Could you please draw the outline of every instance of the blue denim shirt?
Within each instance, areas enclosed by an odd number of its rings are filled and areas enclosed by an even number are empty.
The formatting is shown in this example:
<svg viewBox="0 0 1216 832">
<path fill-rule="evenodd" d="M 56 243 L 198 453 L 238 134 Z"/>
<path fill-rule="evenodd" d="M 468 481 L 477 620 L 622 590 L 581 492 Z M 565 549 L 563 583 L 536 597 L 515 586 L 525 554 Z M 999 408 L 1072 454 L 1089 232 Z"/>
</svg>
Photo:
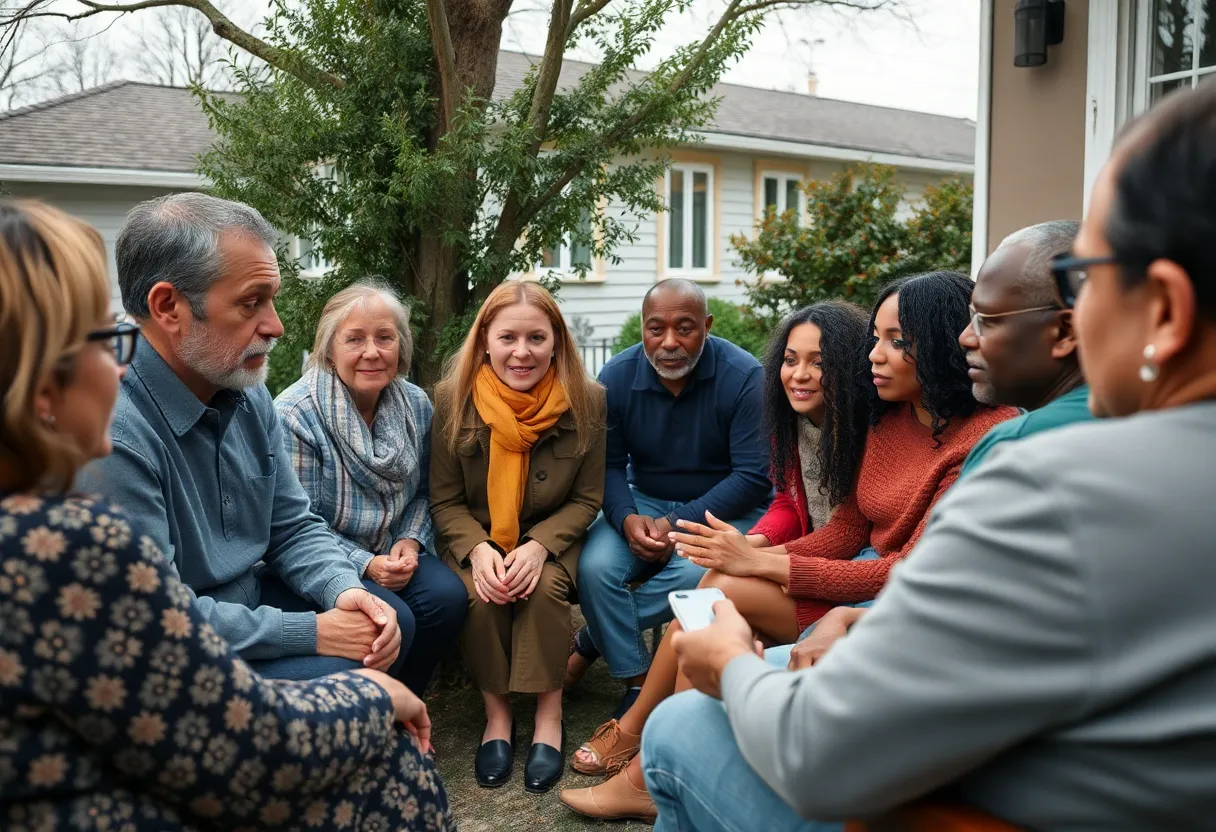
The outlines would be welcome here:
<svg viewBox="0 0 1216 832">
<path fill-rule="evenodd" d="M 769 439 L 761 432 L 763 371 L 757 359 L 731 342 L 710 335 L 694 371 L 678 397 L 666 389 L 638 343 L 612 358 L 601 370 L 599 380 L 606 387 L 608 421 L 604 516 L 620 532 L 626 516 L 637 512 L 629 483 L 652 498 L 683 503 L 672 514 L 676 518 L 704 523 L 707 509 L 723 520 L 741 517 L 768 503 L 772 489 L 769 474 Z"/>
<path fill-rule="evenodd" d="M 290 613 L 260 605 L 259 562 L 264 562 L 293 592 L 326 610 L 333 607 L 340 593 L 363 584 L 355 567 L 340 551 L 335 538 L 322 519 L 310 511 L 309 501 L 284 453 L 281 429 L 268 391 L 261 386 L 241 392 L 223 390 L 204 406 L 147 341 L 142 339 L 121 388 L 112 426 L 113 452 L 83 469 L 76 485 L 84 490 L 99 493 L 121 505 L 159 546 L 195 595 L 205 618 L 247 660 L 316 653 L 316 614 Z"/>
</svg>

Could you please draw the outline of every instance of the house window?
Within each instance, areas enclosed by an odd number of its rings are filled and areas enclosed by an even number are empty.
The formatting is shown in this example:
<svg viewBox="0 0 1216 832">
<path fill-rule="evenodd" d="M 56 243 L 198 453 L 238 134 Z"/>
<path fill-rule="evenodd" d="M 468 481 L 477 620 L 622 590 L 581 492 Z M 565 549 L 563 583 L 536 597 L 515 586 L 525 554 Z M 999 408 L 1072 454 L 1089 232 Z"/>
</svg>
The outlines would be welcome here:
<svg viewBox="0 0 1216 832">
<path fill-rule="evenodd" d="M 1140 5 L 1140 29 L 1144 43 L 1140 52 L 1144 65 L 1138 111 L 1147 108 L 1175 89 L 1192 87 L 1206 76 L 1216 72 L 1216 0 L 1144 0 Z"/>
<path fill-rule="evenodd" d="M 584 209 L 581 214 L 578 234 L 569 236 L 559 245 L 543 252 L 538 271 L 570 273 L 590 269 L 592 265 L 592 251 L 589 242 L 592 231 L 592 218 L 590 210 Z"/>
<path fill-rule="evenodd" d="M 295 256 L 300 265 L 301 275 L 307 277 L 314 277 L 323 275 L 333 269 L 334 265 L 320 251 L 313 240 L 307 237 L 297 237 L 295 241 Z"/>
<path fill-rule="evenodd" d="M 705 165 L 676 164 L 666 174 L 667 269 L 668 273 L 698 273 L 710 271 L 712 263 L 712 248 L 715 235 L 711 198 L 714 186 L 713 167 Z"/>
<path fill-rule="evenodd" d="M 765 173 L 762 178 L 763 196 L 763 208 L 766 215 L 771 211 L 779 216 L 788 210 L 793 210 L 796 217 L 800 217 L 803 209 L 803 203 L 801 187 L 802 181 L 800 177 L 794 174 L 770 173 Z"/>
<path fill-rule="evenodd" d="M 298 236 L 292 241 L 291 253 L 298 262 L 303 277 L 319 277 L 335 268 L 335 264 L 323 255 L 317 247 L 316 240 L 309 236 Z M 334 164 L 330 162 L 316 165 L 313 169 L 313 175 L 322 181 L 332 180 L 340 183 L 341 179 Z"/>
</svg>

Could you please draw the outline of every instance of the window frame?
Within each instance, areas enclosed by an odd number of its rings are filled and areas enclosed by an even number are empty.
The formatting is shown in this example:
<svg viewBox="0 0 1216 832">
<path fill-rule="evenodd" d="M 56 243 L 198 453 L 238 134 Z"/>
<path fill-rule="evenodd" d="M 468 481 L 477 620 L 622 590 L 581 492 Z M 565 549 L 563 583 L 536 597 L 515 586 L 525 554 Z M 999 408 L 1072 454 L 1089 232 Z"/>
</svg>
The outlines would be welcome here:
<svg viewBox="0 0 1216 832">
<path fill-rule="evenodd" d="M 1134 21 L 1132 104 L 1132 114 L 1143 113 L 1150 105 L 1153 87 L 1174 81 L 1189 79 L 1192 88 L 1201 80 L 1216 73 L 1216 62 L 1208 66 L 1200 66 L 1202 51 L 1199 38 L 1201 27 L 1205 20 L 1203 0 L 1195 0 L 1195 14 L 1190 24 L 1192 56 L 1191 54 L 1191 68 L 1157 75 L 1150 75 L 1154 37 L 1154 7 L 1157 0 L 1136 0 L 1133 11 Z"/>
<path fill-rule="evenodd" d="M 573 245 L 569 233 L 563 237 L 556 249 L 557 255 L 557 264 L 552 266 L 545 266 L 542 260 L 537 262 L 534 266 L 531 274 L 538 276 L 554 277 L 565 282 L 581 282 L 578 271 L 574 267 L 572 260 Z M 596 274 L 600 259 L 595 256 L 593 247 L 588 246 L 588 255 L 589 261 L 585 279 L 589 279 Z M 593 237 L 598 233 L 595 224 L 595 215 L 592 211 L 587 213 L 586 220 L 589 232 Z"/>
<path fill-rule="evenodd" d="M 289 246 L 289 254 L 298 264 L 305 253 L 305 243 L 308 243 L 308 255 L 313 263 L 307 268 L 301 268 L 299 275 L 304 278 L 319 278 L 336 269 L 336 264 L 327 257 L 316 253 L 316 243 L 313 238 L 300 235 L 294 235 L 291 240 Z M 334 161 L 320 163 L 314 166 L 312 170 L 313 175 L 319 179 L 337 181 L 339 178 Z"/>
<path fill-rule="evenodd" d="M 667 208 L 661 216 L 662 230 L 662 246 L 659 255 L 663 275 L 669 277 L 684 277 L 697 280 L 715 279 L 718 259 L 717 174 L 716 165 L 711 162 L 674 160 L 664 174 L 663 187 L 664 202 Z M 686 265 L 671 267 L 671 249 L 674 236 L 672 232 L 671 194 L 672 176 L 678 172 L 683 177 L 690 196 L 685 214 L 682 260 Z M 707 174 L 705 219 L 706 225 L 706 265 L 702 267 L 693 267 L 693 216 L 691 196 L 697 172 Z"/>
<path fill-rule="evenodd" d="M 776 216 L 781 216 L 785 211 L 790 210 L 790 206 L 780 207 L 783 201 L 788 203 L 788 184 L 793 181 L 797 187 L 797 198 L 796 215 L 800 223 L 806 218 L 806 197 L 802 190 L 806 182 L 805 176 L 793 171 L 773 169 L 765 169 L 760 171 L 758 201 L 760 209 L 758 218 L 762 219 L 769 208 L 765 204 L 767 180 L 772 179 L 776 180 L 778 201 L 776 207 Z"/>
</svg>

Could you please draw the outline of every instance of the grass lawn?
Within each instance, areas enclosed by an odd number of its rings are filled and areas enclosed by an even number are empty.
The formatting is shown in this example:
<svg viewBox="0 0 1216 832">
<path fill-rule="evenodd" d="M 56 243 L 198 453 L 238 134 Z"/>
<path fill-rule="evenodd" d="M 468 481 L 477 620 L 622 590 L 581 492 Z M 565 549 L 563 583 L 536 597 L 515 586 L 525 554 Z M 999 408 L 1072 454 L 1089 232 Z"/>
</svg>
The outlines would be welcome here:
<svg viewBox="0 0 1216 832">
<path fill-rule="evenodd" d="M 561 788 L 593 785 L 599 778 L 582 777 L 568 768 L 562 780 L 546 795 L 530 795 L 523 789 L 523 768 L 531 736 L 535 697 L 514 696 L 518 735 L 516 762 L 510 782 L 497 790 L 479 788 L 473 772 L 473 760 L 484 726 L 484 713 L 479 692 L 467 683 L 434 685 L 427 696 L 438 763 L 457 822 L 463 832 L 491 832 L 523 830 L 557 830 L 610 829 L 614 832 L 635 832 L 652 828 L 638 822 L 620 822 L 605 828 L 600 822 L 582 818 L 565 807 L 557 798 Z M 567 757 L 610 715 L 623 691 L 623 685 L 609 676 L 603 661 L 597 662 L 574 690 L 566 695 L 564 710 L 567 738 Z"/>
</svg>

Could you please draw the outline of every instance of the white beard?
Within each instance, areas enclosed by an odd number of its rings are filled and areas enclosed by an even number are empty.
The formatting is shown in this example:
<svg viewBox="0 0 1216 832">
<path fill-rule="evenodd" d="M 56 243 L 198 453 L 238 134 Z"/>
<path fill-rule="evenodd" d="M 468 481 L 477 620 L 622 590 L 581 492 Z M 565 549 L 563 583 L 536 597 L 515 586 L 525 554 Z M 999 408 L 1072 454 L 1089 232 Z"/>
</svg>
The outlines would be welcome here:
<svg viewBox="0 0 1216 832">
<path fill-rule="evenodd" d="M 210 328 L 196 320 L 189 333 L 179 344 L 178 355 L 184 364 L 202 377 L 210 384 L 220 389 L 239 390 L 264 384 L 268 374 L 268 361 L 255 369 L 248 369 L 243 366 L 243 362 L 255 356 L 268 354 L 278 339 L 258 339 L 235 355 L 220 342 L 211 337 Z"/>
</svg>

